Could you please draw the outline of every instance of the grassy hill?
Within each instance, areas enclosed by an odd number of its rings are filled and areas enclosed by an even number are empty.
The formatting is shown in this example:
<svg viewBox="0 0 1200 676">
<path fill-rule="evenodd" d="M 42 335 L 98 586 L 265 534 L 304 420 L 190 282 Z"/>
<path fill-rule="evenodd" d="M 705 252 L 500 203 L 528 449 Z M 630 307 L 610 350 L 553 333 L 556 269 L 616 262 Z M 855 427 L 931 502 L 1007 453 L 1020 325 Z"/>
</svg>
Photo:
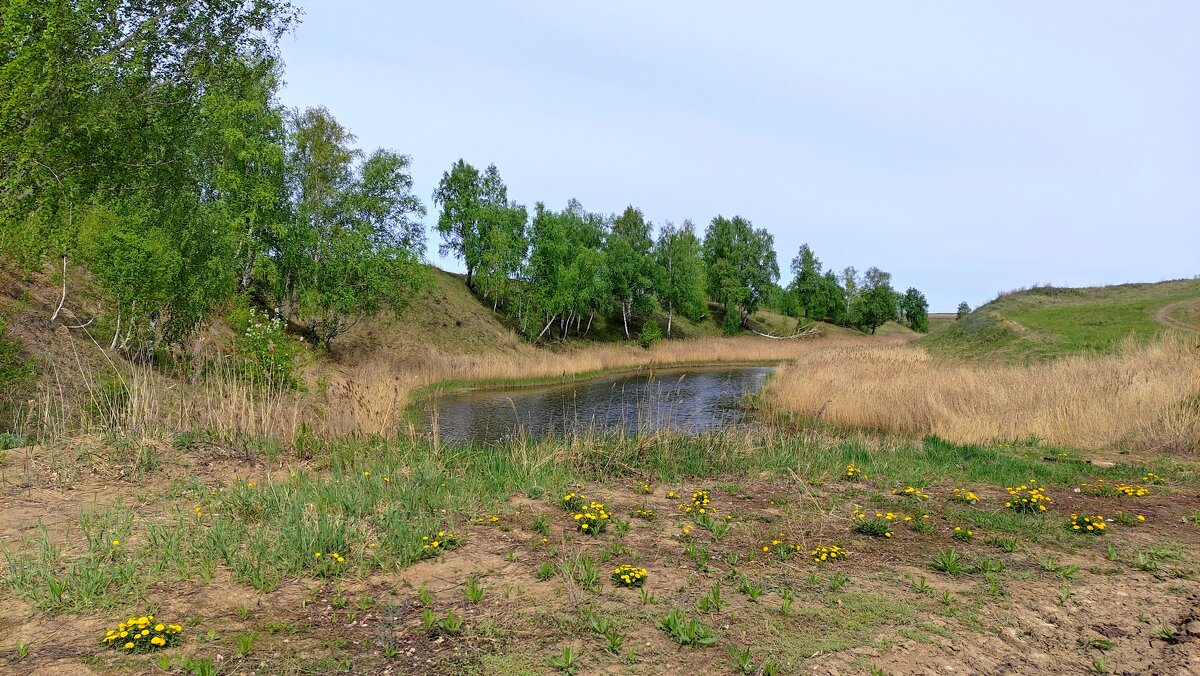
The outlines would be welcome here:
<svg viewBox="0 0 1200 676">
<path fill-rule="evenodd" d="M 519 338 L 503 313 L 495 313 L 466 286 L 463 276 L 430 266 L 432 285 L 415 297 L 399 322 L 384 318 L 369 320 L 349 334 L 334 347 L 335 357 L 349 357 L 362 350 L 377 349 L 412 351 L 434 344 L 443 353 L 479 354 L 496 352 L 515 353 L 534 348 Z M 711 302 L 708 315 L 697 323 L 677 314 L 672 323 L 672 339 L 720 337 L 724 335 L 719 321 L 720 305 Z M 750 320 L 751 330 L 774 335 L 788 335 L 813 322 L 802 321 L 764 308 L 757 311 Z M 597 315 L 587 336 L 569 340 L 574 345 L 625 341 L 624 332 L 619 318 Z M 877 334 L 892 336 L 913 336 L 913 332 L 898 323 L 890 322 L 878 329 Z M 856 330 L 818 322 L 814 324 L 826 335 L 863 335 Z M 665 311 L 657 311 L 652 316 L 665 335 L 668 317 Z M 639 324 L 630 328 L 634 333 L 640 328 Z"/>
<path fill-rule="evenodd" d="M 1150 284 L 1128 284 L 1102 287 L 1080 288 L 1041 287 L 1004 294 L 920 341 L 934 355 L 970 358 L 996 358 L 1018 361 L 1027 361 L 1058 357 L 1079 352 L 1110 352 L 1127 340 L 1142 343 L 1168 331 L 1194 332 L 1200 310 L 1200 280 L 1177 280 Z"/>
</svg>

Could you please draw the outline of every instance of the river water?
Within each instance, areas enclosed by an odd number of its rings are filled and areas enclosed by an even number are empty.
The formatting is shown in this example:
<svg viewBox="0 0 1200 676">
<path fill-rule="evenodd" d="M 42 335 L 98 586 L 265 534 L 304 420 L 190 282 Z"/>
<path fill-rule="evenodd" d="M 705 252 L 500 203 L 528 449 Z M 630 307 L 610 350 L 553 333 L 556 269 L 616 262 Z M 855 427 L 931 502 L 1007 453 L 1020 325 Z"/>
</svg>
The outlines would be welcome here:
<svg viewBox="0 0 1200 676">
<path fill-rule="evenodd" d="M 694 434 L 748 425 L 754 416 L 742 404 L 745 397 L 759 392 L 772 367 L 706 367 L 644 370 L 596 377 L 592 379 L 513 389 L 483 389 L 439 395 L 426 403 L 426 421 L 443 443 L 495 443 L 521 436 L 536 438 L 582 434 L 647 434 L 665 430 Z"/>
</svg>

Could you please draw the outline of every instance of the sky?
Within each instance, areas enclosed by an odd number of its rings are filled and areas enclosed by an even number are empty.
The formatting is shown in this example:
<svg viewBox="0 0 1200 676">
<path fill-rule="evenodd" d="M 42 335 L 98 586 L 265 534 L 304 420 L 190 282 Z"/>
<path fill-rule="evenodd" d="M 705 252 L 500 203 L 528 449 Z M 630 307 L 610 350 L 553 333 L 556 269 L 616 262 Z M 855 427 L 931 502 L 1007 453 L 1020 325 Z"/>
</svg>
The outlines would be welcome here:
<svg viewBox="0 0 1200 676">
<path fill-rule="evenodd" d="M 897 290 L 915 287 L 927 294 L 931 311 L 953 311 L 961 300 L 975 307 L 1003 291 L 1036 284 L 1083 286 L 1200 276 L 1200 2 L 787 2 L 621 1 L 420 2 L 300 0 L 304 21 L 281 42 L 286 82 L 280 98 L 287 107 L 325 106 L 356 135 L 363 150 L 385 147 L 412 156 L 415 191 L 429 209 L 429 261 L 459 271 L 460 263 L 438 257 L 432 194 L 443 173 L 460 157 L 479 168 L 496 163 L 512 198 L 531 207 L 539 201 L 558 211 L 573 197 L 591 211 L 614 214 L 632 203 L 657 225 L 691 219 L 701 231 L 715 215 L 740 215 L 773 233 L 785 284 L 791 259 L 802 242 L 810 245 L 828 269 L 879 267 L 892 273 Z"/>
</svg>

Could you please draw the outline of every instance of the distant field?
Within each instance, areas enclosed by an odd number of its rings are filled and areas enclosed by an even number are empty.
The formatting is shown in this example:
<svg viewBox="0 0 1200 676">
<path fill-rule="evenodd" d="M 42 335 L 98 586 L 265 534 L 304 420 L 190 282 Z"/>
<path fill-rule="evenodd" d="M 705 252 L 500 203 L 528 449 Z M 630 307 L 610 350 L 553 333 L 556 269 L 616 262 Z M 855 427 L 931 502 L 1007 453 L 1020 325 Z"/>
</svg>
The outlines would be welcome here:
<svg viewBox="0 0 1200 676">
<path fill-rule="evenodd" d="M 953 325 L 957 318 L 957 313 L 930 313 L 928 317 L 929 325 L 929 334 L 935 334 Z"/>
<path fill-rule="evenodd" d="M 1188 331 L 1195 323 L 1200 307 L 1200 280 L 1179 280 L 1152 284 L 1136 284 L 1080 289 L 1046 287 L 1005 294 L 921 341 L 926 348 L 936 355 L 973 358 L 984 357 L 1023 361 L 1051 358 L 1084 352 L 1110 352 L 1126 341 L 1143 343 L 1167 331 Z"/>
</svg>

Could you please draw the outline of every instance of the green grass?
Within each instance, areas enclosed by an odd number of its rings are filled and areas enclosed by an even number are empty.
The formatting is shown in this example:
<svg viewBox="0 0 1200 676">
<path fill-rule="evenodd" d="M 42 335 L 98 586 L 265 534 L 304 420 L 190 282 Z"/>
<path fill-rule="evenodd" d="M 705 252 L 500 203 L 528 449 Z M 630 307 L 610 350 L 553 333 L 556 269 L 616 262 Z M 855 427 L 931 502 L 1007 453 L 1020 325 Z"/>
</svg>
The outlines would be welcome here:
<svg viewBox="0 0 1200 676">
<path fill-rule="evenodd" d="M 921 340 L 920 344 L 936 355 L 964 358 L 996 358 L 1019 361 L 1053 358 L 1084 352 L 1111 352 L 1128 339 L 1142 344 L 1167 329 L 1153 317 L 1160 308 L 1179 301 L 1200 300 L 1200 280 L 1179 280 L 1152 284 L 1135 284 L 1090 288 L 1041 287 L 1004 295 Z"/>
<path fill-rule="evenodd" d="M 731 476 L 838 476 L 851 461 L 867 472 L 875 486 L 926 485 L 931 482 L 1012 485 L 1034 478 L 1049 488 L 1073 486 L 1084 478 L 1117 479 L 1143 475 L 1149 468 L 1173 482 L 1177 476 L 1170 468 L 1121 465 L 1103 470 L 1082 462 L 1042 462 L 1043 450 L 955 445 L 935 437 L 879 451 L 852 441 L 825 446 L 795 435 L 776 434 L 749 446 L 740 435 L 663 439 L 646 447 L 639 439 L 597 438 L 564 458 L 565 444 L 553 441 L 492 447 L 464 445 L 435 450 L 427 445 L 382 440 L 335 443 L 327 447 L 328 470 L 320 474 L 302 471 L 273 482 L 192 483 L 171 488 L 176 500 L 146 509 L 118 503 L 80 516 L 78 541 L 65 549 L 43 532 L 40 539 L 3 553 L 8 565 L 7 585 L 39 609 L 54 614 L 117 607 L 143 599 L 149 585 L 180 580 L 211 580 L 218 566 L 229 569 L 237 581 L 267 591 L 288 576 L 335 578 L 408 565 L 423 557 L 423 537 L 455 531 L 456 521 L 481 512 L 492 512 L 510 496 L 539 485 L 555 496 L 573 482 L 629 481 L 653 476 L 655 483 L 670 484 L 693 478 Z M 1060 537 L 1034 517 L 961 508 L 960 521 L 972 521 L 989 532 L 1019 532 L 1031 539 Z M 590 588 L 599 576 L 594 562 L 582 556 L 564 575 Z"/>
</svg>

